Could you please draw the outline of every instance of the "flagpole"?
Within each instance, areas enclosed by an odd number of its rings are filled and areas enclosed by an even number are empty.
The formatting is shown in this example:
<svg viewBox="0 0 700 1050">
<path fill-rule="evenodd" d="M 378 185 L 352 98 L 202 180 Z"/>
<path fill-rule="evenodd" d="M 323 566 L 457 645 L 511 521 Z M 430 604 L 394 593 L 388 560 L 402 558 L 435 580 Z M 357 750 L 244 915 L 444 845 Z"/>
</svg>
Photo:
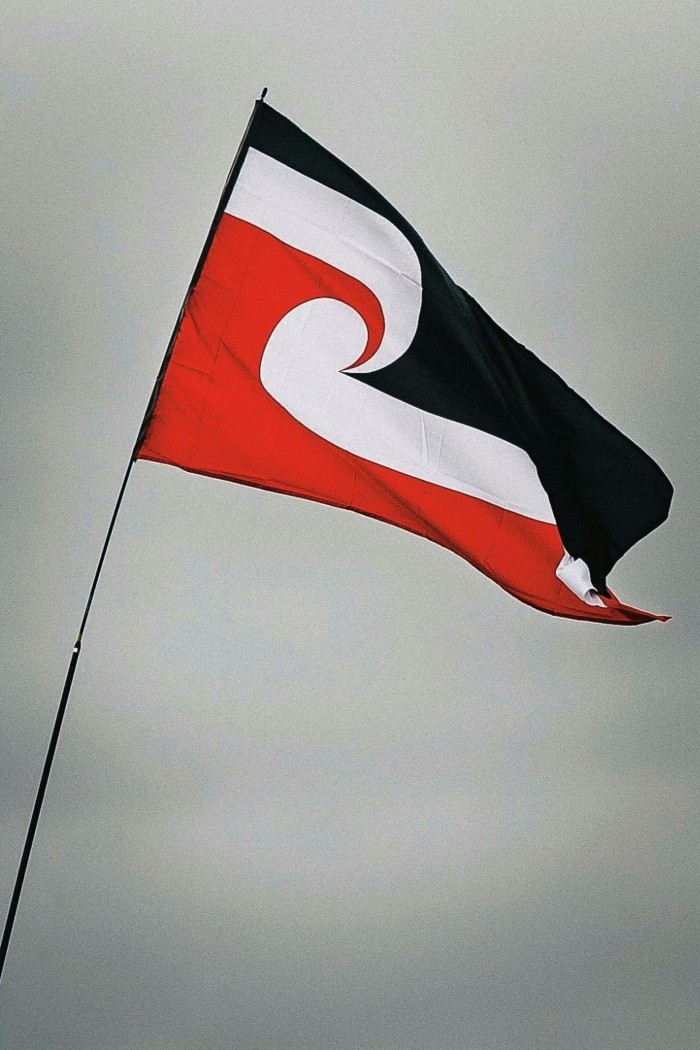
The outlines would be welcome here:
<svg viewBox="0 0 700 1050">
<path fill-rule="evenodd" d="M 37 791 L 0 943 L 0 982 L 2 977 L 18 906 L 56 750 L 82 646 L 83 635 L 111 539 L 132 469 L 152 414 L 191 293 L 200 275 L 220 221 L 243 162 L 248 138 L 256 115 L 268 91 L 264 88 L 254 107 L 230 169 L 206 239 L 188 287 L 149 399 L 132 453 L 121 484 L 91 585 L 78 632 L 72 651 Z"/>
<path fill-rule="evenodd" d="M 47 752 L 14 885 L 11 899 L 0 944 L 0 979 L 1 981 L 17 910 L 46 791 L 53 761 L 82 645 L 82 638 L 109 544 L 124 495 L 134 461 L 132 456 L 125 472 L 90 589 L 80 626 L 73 648 Z"/>
</svg>

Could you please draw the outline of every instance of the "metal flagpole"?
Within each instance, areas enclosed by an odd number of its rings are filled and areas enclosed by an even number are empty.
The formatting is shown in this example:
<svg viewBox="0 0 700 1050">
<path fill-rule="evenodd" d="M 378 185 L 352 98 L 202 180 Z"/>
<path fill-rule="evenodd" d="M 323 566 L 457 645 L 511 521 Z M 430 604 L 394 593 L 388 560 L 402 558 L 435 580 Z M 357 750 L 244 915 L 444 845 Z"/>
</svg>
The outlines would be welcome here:
<svg viewBox="0 0 700 1050">
<path fill-rule="evenodd" d="M 90 589 L 77 636 L 73 648 L 31 816 L 0 944 L 0 982 L 2 976 L 19 902 L 62 725 L 81 649 L 83 635 L 108 548 L 138 450 L 145 434 L 181 324 L 190 295 L 200 275 L 220 221 L 243 162 L 247 141 L 256 115 L 267 92 L 265 87 L 254 107 L 225 183 L 210 229 L 188 287 L 151 394 L 137 438 L 120 488 Z"/>
</svg>

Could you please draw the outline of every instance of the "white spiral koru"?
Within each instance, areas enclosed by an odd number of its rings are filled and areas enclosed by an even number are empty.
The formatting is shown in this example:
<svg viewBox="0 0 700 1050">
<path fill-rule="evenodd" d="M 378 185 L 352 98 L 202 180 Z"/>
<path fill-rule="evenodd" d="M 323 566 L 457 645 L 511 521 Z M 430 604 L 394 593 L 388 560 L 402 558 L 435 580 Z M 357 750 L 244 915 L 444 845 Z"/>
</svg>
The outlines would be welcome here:
<svg viewBox="0 0 700 1050">
<path fill-rule="evenodd" d="M 356 309 L 337 299 L 319 298 L 300 304 L 279 320 L 264 350 L 259 377 L 266 392 L 304 426 L 332 444 L 368 461 L 439 486 L 466 494 L 539 521 L 554 523 L 551 505 L 531 459 L 523 449 L 479 429 L 437 416 L 355 381 L 351 376 L 380 369 L 398 359 L 409 347 L 416 333 L 422 300 L 420 263 L 412 245 L 389 220 L 251 147 L 226 209 L 231 214 L 268 232 L 281 241 L 332 266 L 361 282 L 374 294 L 383 312 L 385 329 L 376 352 L 358 365 L 367 344 L 367 325 Z M 568 582 L 566 568 L 557 574 L 582 600 L 591 602 L 591 586 L 578 578 Z"/>
</svg>

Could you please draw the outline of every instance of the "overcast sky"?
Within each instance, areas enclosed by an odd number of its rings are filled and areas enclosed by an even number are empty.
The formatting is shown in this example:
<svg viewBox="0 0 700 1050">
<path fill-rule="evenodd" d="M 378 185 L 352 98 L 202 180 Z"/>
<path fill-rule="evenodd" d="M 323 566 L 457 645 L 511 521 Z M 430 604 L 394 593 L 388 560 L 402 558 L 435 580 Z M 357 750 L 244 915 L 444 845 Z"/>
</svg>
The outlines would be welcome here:
<svg viewBox="0 0 700 1050">
<path fill-rule="evenodd" d="M 560 621 L 522 606 L 455 556 L 412 535 L 349 513 L 141 462 L 136 465 L 97 594 L 0 992 L 0 1046 L 22 1050 L 698 1050 L 698 922 L 697 776 L 699 196 L 698 128 L 700 35 L 697 0 L 314 2 L 5 0 L 0 48 L 2 285 L 3 635 L 0 725 L 0 911 L 9 896 L 68 658 L 117 490 L 165 347 L 253 101 L 267 83 L 270 101 L 376 185 L 412 222 L 443 264 L 491 313 L 659 462 L 677 487 L 671 520 L 627 555 L 610 580 L 622 600 L 674 616 L 670 623 L 626 629 Z"/>
</svg>

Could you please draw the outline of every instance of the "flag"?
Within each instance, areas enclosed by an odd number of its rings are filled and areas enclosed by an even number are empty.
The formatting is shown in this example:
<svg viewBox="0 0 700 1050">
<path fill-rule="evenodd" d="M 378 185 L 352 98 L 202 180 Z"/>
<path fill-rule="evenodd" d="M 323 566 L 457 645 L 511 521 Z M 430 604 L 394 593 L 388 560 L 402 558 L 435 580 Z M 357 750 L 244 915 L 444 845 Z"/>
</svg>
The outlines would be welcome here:
<svg viewBox="0 0 700 1050">
<path fill-rule="evenodd" d="M 260 101 L 255 110 L 174 333 L 136 449 L 135 457 L 177 466 L 198 473 L 302 497 L 369 515 L 423 536 L 460 555 L 524 603 L 559 616 L 630 625 L 664 617 L 623 605 L 607 587 L 607 575 L 620 556 L 667 517 L 673 489 L 651 458 L 603 418 L 546 365 L 500 328 L 470 295 L 454 283 L 409 224 L 371 185 L 274 109 Z"/>
</svg>

